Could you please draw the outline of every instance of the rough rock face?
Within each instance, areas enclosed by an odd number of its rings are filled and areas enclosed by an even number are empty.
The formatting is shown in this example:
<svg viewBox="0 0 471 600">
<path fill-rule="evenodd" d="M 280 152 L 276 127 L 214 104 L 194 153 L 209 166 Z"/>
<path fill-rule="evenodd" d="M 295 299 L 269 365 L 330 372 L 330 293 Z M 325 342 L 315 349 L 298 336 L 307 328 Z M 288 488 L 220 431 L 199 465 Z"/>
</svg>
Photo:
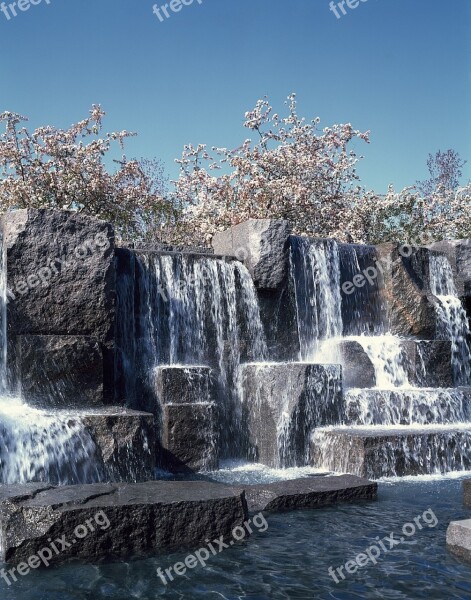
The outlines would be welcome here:
<svg viewBox="0 0 471 600">
<path fill-rule="evenodd" d="M 106 407 L 101 409 L 89 410 L 79 415 L 80 420 L 90 435 L 97 448 L 97 463 L 103 468 L 103 479 L 107 481 L 144 481 L 153 478 L 156 461 L 156 431 L 153 415 L 117 407 Z"/>
<path fill-rule="evenodd" d="M 206 546 L 208 540 L 219 539 L 221 535 L 228 540 L 234 527 L 242 525 L 247 518 L 247 506 L 243 492 L 222 485 L 200 481 L 186 482 L 172 482 L 154 481 L 141 484 L 100 484 L 51 488 L 41 485 L 0 487 L 0 531 L 2 543 L 0 547 L 0 560 L 17 566 L 45 548 L 52 548 L 51 542 L 61 538 L 67 542 L 67 548 L 57 543 L 58 553 L 51 549 L 50 565 L 74 559 L 78 559 L 95 562 L 108 556 L 116 558 L 150 554 L 158 551 Z"/>
<path fill-rule="evenodd" d="M 278 512 L 291 510 L 316 508 L 344 502 L 375 499 L 377 495 L 377 484 L 373 482 L 351 475 L 343 475 L 332 477 L 327 476 L 310 477 L 264 484 L 249 485 L 244 488 L 247 499 L 249 511 L 253 512 L 260 511 Z"/>
<path fill-rule="evenodd" d="M 447 549 L 453 554 L 471 564 L 471 519 L 468 520 L 454 521 L 449 524 L 446 534 L 446 541 Z"/>
<path fill-rule="evenodd" d="M 218 468 L 219 451 L 218 434 L 218 412 L 215 403 L 207 403 L 179 404 L 165 405 L 163 409 L 163 428 L 162 445 L 166 451 L 164 454 L 165 462 L 162 466 L 174 472 L 192 472 L 204 470 L 213 470 Z"/>
<path fill-rule="evenodd" d="M 215 400 L 216 395 L 214 374 L 210 368 L 201 366 L 187 367 L 173 367 L 165 366 L 156 369 L 155 382 L 158 404 L 152 411 L 159 416 L 162 412 L 162 433 L 161 440 L 163 447 L 162 457 L 163 461 L 161 466 L 175 472 L 191 472 L 203 470 L 212 470 L 217 468 L 219 459 L 218 412 Z"/>
<path fill-rule="evenodd" d="M 23 209 L 5 215 L 2 222 L 7 263 L 8 331 L 10 342 L 10 360 L 15 361 L 15 335 L 71 335 L 94 336 L 102 346 L 104 362 L 104 388 L 107 401 L 112 402 L 115 283 L 114 254 L 114 235 L 111 225 L 94 218 L 67 211 Z"/>
<path fill-rule="evenodd" d="M 249 458 L 272 467 L 302 466 L 309 463 L 309 436 L 314 428 L 329 423 L 340 423 L 344 413 L 341 377 L 341 367 L 337 365 L 318 365 L 301 363 L 244 364 L 242 382 L 244 399 L 243 408 L 243 428 L 248 427 L 248 438 L 247 442 Z"/>
<path fill-rule="evenodd" d="M 102 350 L 97 338 L 90 336 L 27 336 L 18 336 L 18 358 L 22 397 L 29 405 L 41 408 L 78 408 L 103 405 L 103 359 Z"/>
<path fill-rule="evenodd" d="M 453 387 L 454 383 L 453 378 L 451 341 L 443 340 L 433 340 L 429 341 L 402 341 L 401 344 L 407 358 L 406 367 L 409 382 L 413 385 L 423 387 L 440 388 Z"/>
<path fill-rule="evenodd" d="M 402 245 L 388 243 L 377 246 L 378 257 L 383 270 L 383 278 L 384 286 L 383 293 L 387 304 L 389 325 L 391 333 L 402 336 L 412 336 L 421 339 L 434 339 L 436 332 L 436 326 L 435 297 L 430 293 L 429 284 L 429 256 L 431 251 L 426 248 L 419 248 L 409 256 L 402 256 L 401 251 Z"/>
<path fill-rule="evenodd" d="M 234 256 L 245 264 L 252 276 L 256 287 L 260 289 L 276 290 L 282 284 L 287 275 L 288 269 L 288 259 L 287 244 L 290 228 L 288 221 L 267 219 L 250 219 L 214 236 L 212 243 L 215 253 Z"/>
<path fill-rule="evenodd" d="M 161 405 L 166 404 L 188 404 L 206 402 L 214 402 L 215 397 L 214 380 L 214 375 L 211 368 L 203 366 L 190 366 L 186 367 L 168 366 L 165 366 L 156 368 L 155 375 L 157 397 Z"/>
<path fill-rule="evenodd" d="M 367 354 L 359 343 L 355 341 L 347 340 L 338 343 L 339 354 L 340 361 L 343 367 L 343 380 L 346 388 L 373 388 L 376 384 L 375 368 Z"/>
</svg>

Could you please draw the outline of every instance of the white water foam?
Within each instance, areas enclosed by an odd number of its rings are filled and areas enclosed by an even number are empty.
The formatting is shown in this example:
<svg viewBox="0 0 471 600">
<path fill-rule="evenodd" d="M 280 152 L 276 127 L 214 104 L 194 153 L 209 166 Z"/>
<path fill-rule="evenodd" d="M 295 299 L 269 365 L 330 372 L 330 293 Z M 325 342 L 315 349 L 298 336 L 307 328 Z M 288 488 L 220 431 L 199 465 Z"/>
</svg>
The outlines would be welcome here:
<svg viewBox="0 0 471 600">
<path fill-rule="evenodd" d="M 79 416 L 68 415 L 61 411 L 49 412 L 32 408 L 23 403 L 20 398 L 8 396 L 0 396 L 0 482 L 6 484 L 15 484 L 31 482 L 44 482 L 61 485 L 77 483 L 90 483 L 100 480 L 100 463 L 97 459 L 97 449 L 93 440 L 82 424 Z"/>
<path fill-rule="evenodd" d="M 436 312 L 441 324 L 441 334 L 444 339 L 450 339 L 452 343 L 452 363 L 456 385 L 471 385 L 471 333 L 467 316 L 456 290 L 451 266 L 446 256 L 431 253 L 429 262 L 430 268 L 430 285 L 431 291 L 437 298 Z"/>
</svg>

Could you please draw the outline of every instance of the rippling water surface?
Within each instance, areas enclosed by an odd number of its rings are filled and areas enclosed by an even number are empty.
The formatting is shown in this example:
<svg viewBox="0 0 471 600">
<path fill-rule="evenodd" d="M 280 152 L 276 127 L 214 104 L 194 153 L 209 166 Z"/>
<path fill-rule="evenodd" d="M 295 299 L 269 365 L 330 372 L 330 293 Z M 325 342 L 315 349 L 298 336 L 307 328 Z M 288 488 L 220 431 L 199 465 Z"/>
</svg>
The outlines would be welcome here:
<svg viewBox="0 0 471 600">
<path fill-rule="evenodd" d="M 0 579 L 1 598 L 7 600 L 117 600 L 166 598 L 176 599 L 330 600 L 369 599 L 404 600 L 419 599 L 438 600 L 471 599 L 471 569 L 447 553 L 445 546 L 445 532 L 450 521 L 471 517 L 471 509 L 464 509 L 462 502 L 462 482 L 457 479 L 422 479 L 418 480 L 380 482 L 379 502 L 353 504 L 324 509 L 272 515 L 268 517 L 269 529 L 211 558 L 206 568 L 198 567 L 165 586 L 155 572 L 159 566 L 164 569 L 185 558 L 186 553 L 159 556 L 151 559 L 96 565 L 72 565 L 33 572 L 8 588 Z M 378 537 L 383 538 L 392 532 L 399 533 L 403 525 L 431 508 L 439 521 L 435 529 L 427 527 L 381 558 L 376 566 L 367 566 L 336 585 L 327 572 L 329 566 L 338 567 L 365 550 Z"/>
</svg>

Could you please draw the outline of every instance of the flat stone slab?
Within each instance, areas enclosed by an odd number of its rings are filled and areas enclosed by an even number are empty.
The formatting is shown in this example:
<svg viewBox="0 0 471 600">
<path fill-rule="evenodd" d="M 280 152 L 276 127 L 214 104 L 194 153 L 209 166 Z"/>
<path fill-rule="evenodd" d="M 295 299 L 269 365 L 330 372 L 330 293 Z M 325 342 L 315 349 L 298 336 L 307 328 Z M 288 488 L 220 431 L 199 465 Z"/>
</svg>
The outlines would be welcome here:
<svg viewBox="0 0 471 600">
<path fill-rule="evenodd" d="M 158 551 L 204 546 L 210 540 L 229 537 L 234 527 L 242 525 L 247 518 L 247 505 L 243 491 L 220 484 L 202 481 L 155 481 L 138 484 L 95 484 L 79 486 L 48 487 L 44 485 L 0 486 L 0 560 L 19 567 L 31 557 L 46 548 L 50 565 L 76 559 L 94 562 L 106 557 L 125 557 L 149 555 Z M 52 546 L 54 542 L 59 553 Z"/>
<path fill-rule="evenodd" d="M 315 476 L 263 484 L 248 485 L 244 487 L 246 495 L 249 511 L 253 512 L 262 511 L 280 512 L 291 510 L 317 508 L 345 502 L 352 502 L 360 500 L 375 500 L 377 495 L 377 483 L 352 475 L 343 475 L 341 476 Z"/>
<path fill-rule="evenodd" d="M 374 479 L 385 477 L 431 474 L 467 470 L 471 469 L 471 426 L 449 425 L 381 427 L 374 426 L 366 427 L 337 427 L 317 429 L 311 439 L 311 452 L 313 466 L 340 473 L 349 473 Z"/>
<path fill-rule="evenodd" d="M 471 563 L 471 519 L 468 520 L 454 521 L 449 524 L 446 534 L 446 544 L 449 551 L 456 556 L 470 563 Z"/>
<path fill-rule="evenodd" d="M 371 425 L 422 425 L 462 423 L 471 422 L 471 388 L 466 386 L 461 388 L 425 388 L 384 390 L 380 389 L 355 389 L 347 390 L 345 394 L 346 410 L 346 424 L 362 426 Z"/>
</svg>

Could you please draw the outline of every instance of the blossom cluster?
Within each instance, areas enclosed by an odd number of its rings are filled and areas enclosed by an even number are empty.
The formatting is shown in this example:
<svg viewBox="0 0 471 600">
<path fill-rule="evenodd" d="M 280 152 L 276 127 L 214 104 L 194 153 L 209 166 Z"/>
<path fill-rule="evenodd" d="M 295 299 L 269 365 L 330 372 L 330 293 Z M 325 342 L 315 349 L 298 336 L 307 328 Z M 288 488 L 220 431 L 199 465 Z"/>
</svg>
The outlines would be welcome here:
<svg viewBox="0 0 471 600">
<path fill-rule="evenodd" d="M 53 208 L 84 212 L 112 222 L 123 237 L 136 236 L 144 231 L 149 222 L 155 220 L 156 214 L 166 210 L 168 203 L 164 200 L 159 177 L 155 178 L 156 169 L 149 169 L 149 164 L 127 159 L 124 153 L 124 140 L 134 134 L 127 131 L 107 133 L 101 137 L 102 121 L 105 114 L 99 105 L 93 105 L 88 117 L 66 129 L 59 129 L 51 126 L 41 127 L 30 133 L 23 125 L 27 118 L 12 112 L 3 112 L 0 116 L 0 121 L 5 124 L 5 130 L 0 136 L 0 212 L 17 208 Z M 104 162 L 114 144 L 118 144 L 122 152 L 121 156 L 114 160 L 115 168 L 111 173 Z"/>
<path fill-rule="evenodd" d="M 374 243 L 415 239 L 425 229 L 436 239 L 470 236 L 470 185 L 456 191 L 440 185 L 428 196 L 422 197 L 413 186 L 396 193 L 391 186 L 385 195 L 366 190 L 360 183 L 356 168 L 360 158 L 352 147 L 357 141 L 369 142 L 369 133 L 356 130 L 349 124 L 339 124 L 319 130 L 319 117 L 309 122 L 298 116 L 295 93 L 287 98 L 287 116 L 281 117 L 275 113 L 266 98 L 258 101 L 254 109 L 246 113 L 244 126 L 256 136 L 256 140 L 247 139 L 235 149 L 213 147 L 209 149 L 205 144 L 185 146 L 181 159 L 176 161 L 180 166 L 180 175 L 175 184 L 174 197 L 183 209 L 174 236 L 182 243 L 209 243 L 214 233 L 251 218 L 271 218 L 288 220 L 297 234 L 319 237 L 334 237 L 340 241 Z"/>
</svg>

